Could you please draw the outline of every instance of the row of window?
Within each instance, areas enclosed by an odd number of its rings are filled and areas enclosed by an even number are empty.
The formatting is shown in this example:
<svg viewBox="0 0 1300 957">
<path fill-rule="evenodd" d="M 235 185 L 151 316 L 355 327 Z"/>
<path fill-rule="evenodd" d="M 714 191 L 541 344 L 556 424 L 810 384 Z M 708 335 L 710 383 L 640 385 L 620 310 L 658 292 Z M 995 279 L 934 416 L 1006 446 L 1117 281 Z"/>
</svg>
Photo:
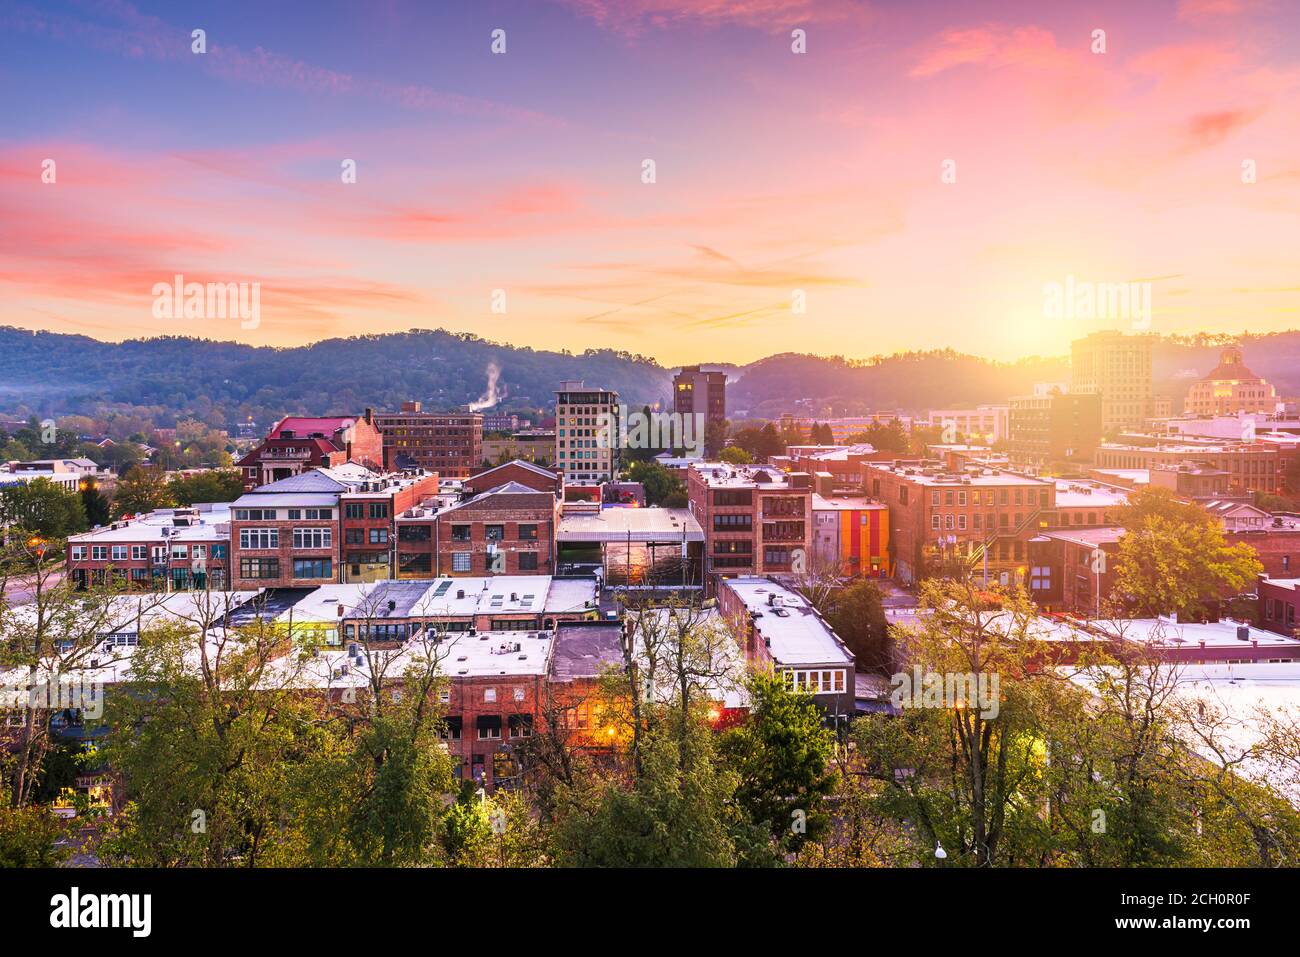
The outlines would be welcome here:
<svg viewBox="0 0 1300 957">
<path fill-rule="evenodd" d="M 971 505 L 1013 505 L 1034 504 L 1035 495 L 1033 489 L 1014 488 L 1014 489 L 1001 488 L 985 490 L 973 489 L 969 491 Z M 948 505 L 966 506 L 968 499 L 968 491 L 963 489 L 932 489 L 930 495 L 931 506 Z M 1038 489 L 1037 496 L 1038 504 L 1043 507 L 1047 507 L 1049 495 L 1048 489 Z"/>
<path fill-rule="evenodd" d="M 280 562 L 278 558 L 240 558 L 240 578 L 245 579 L 276 579 L 280 577 Z M 293 579 L 333 579 L 333 561 L 329 558 L 309 558 L 307 559 L 293 559 Z"/>
<path fill-rule="evenodd" d="M 122 545 L 103 546 L 99 545 L 86 546 L 82 545 L 73 545 L 70 549 L 71 560 L 76 561 L 90 560 L 119 562 L 132 561 L 145 561 L 151 558 L 156 562 L 164 562 L 168 557 L 169 551 L 168 546 Z M 170 549 L 170 557 L 174 559 L 205 558 L 209 553 L 209 546 L 202 544 L 171 544 Z M 227 547 L 223 544 L 217 543 L 210 546 L 210 554 L 213 559 L 225 559 Z"/>
<path fill-rule="evenodd" d="M 289 521 L 302 520 L 332 520 L 334 516 L 334 508 L 291 508 L 285 510 L 284 519 Z M 278 509 L 234 509 L 234 516 L 236 521 L 274 521 L 279 519 Z"/>
<path fill-rule="evenodd" d="M 333 548 L 332 527 L 297 527 L 292 530 L 292 547 L 296 549 Z M 244 550 L 263 549 L 277 549 L 279 545 L 279 528 L 242 528 L 239 535 L 240 548 Z M 386 532 L 383 541 L 387 541 L 386 530 L 378 530 Z"/>
<path fill-rule="evenodd" d="M 826 693 L 841 693 L 845 691 L 845 671 L 836 669 L 827 669 L 823 670 L 787 670 L 782 673 L 787 686 L 813 694 Z"/>
</svg>

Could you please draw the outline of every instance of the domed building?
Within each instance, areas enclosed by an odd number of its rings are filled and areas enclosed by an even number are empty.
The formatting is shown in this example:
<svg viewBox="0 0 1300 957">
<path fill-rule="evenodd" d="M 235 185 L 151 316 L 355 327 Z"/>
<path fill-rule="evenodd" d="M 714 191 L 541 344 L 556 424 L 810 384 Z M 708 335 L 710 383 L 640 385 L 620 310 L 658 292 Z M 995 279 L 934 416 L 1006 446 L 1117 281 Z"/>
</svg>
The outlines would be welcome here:
<svg viewBox="0 0 1300 957">
<path fill-rule="evenodd" d="M 1239 412 L 1272 413 L 1276 411 L 1279 401 L 1275 388 L 1244 365 L 1241 350 L 1236 346 L 1223 349 L 1218 367 L 1192 385 L 1184 401 L 1184 413 L 1188 415 L 1207 416 L 1235 414 Z"/>
</svg>

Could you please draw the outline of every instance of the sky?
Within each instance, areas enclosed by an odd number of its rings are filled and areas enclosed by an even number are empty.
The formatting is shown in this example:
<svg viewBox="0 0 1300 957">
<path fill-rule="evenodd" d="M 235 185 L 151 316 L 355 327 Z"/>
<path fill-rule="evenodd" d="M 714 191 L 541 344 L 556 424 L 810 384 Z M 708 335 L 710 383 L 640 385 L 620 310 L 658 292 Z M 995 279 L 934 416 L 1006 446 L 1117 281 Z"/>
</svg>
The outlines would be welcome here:
<svg viewBox="0 0 1300 957">
<path fill-rule="evenodd" d="M 469 0 L 464 2 L 164 3 L 82 0 L 33 4 L 0 0 L 0 324 L 115 339 L 179 334 L 273 346 L 418 328 L 444 328 L 537 349 L 615 348 L 675 363 L 749 361 L 782 351 L 860 357 L 943 347 L 998 359 L 1067 353 L 1070 339 L 1106 327 L 1161 333 L 1269 331 L 1300 328 L 1300 0 L 1155 0 L 1087 3 L 810 0 Z M 258 283 L 256 318 L 159 313 L 158 283 Z M 1150 311 L 1065 309 L 1051 293 L 1107 283 L 1147 292 Z"/>
</svg>

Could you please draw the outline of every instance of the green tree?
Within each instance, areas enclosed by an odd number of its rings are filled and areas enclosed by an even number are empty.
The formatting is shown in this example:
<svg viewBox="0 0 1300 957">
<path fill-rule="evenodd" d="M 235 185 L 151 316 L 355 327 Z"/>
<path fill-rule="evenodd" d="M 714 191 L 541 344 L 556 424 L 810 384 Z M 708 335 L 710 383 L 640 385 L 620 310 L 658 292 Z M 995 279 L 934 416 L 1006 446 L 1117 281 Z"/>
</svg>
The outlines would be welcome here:
<svg viewBox="0 0 1300 957">
<path fill-rule="evenodd" d="M 893 671 L 893 651 L 888 622 L 879 587 L 872 580 L 858 579 L 831 595 L 829 606 L 825 613 L 828 622 L 853 653 L 855 657 L 855 665 L 858 670 L 887 674 Z"/>
<path fill-rule="evenodd" d="M 108 523 L 111 515 L 110 503 L 106 496 L 95 486 L 83 481 L 80 495 L 88 527 L 98 527 Z"/>
<path fill-rule="evenodd" d="M 1227 546 L 1222 531 L 1216 523 L 1180 520 L 1153 512 L 1128 530 L 1120 541 L 1115 561 L 1114 597 L 1127 613 L 1137 617 L 1153 617 L 1166 614 L 1175 614 L 1185 619 L 1196 619 L 1209 615 L 1218 602 L 1248 589 L 1264 569 L 1254 550 L 1246 542 Z"/>
<path fill-rule="evenodd" d="M 182 506 L 189 506 L 198 503 L 231 502 L 243 494 L 244 484 L 242 474 L 236 469 L 208 470 L 174 478 L 168 483 L 167 488 L 175 504 Z"/>
<path fill-rule="evenodd" d="M 156 509 L 170 507 L 175 504 L 163 473 L 151 467 L 137 466 L 132 468 L 118 481 L 113 500 L 113 511 L 116 516 L 145 514 Z"/>
<path fill-rule="evenodd" d="M 7 486 L 0 490 L 0 525 L 11 526 L 24 532 L 47 538 L 64 538 L 88 528 L 85 508 L 79 495 L 45 478 L 37 478 L 30 481 Z"/>
<path fill-rule="evenodd" d="M 825 798 L 836 789 L 836 773 L 831 763 L 835 742 L 834 736 L 824 725 L 823 716 L 809 694 L 792 689 L 783 679 L 766 672 L 756 672 L 747 681 L 751 702 L 749 719 L 724 734 L 720 747 L 728 767 L 738 775 L 735 799 L 753 822 L 765 828 L 777 845 L 787 851 L 797 851 L 807 840 L 820 841 L 831 826 Z"/>
<path fill-rule="evenodd" d="M 12 808 L 0 801 L 0 868 L 57 867 L 71 855 L 71 848 L 65 841 L 70 829 L 68 823 L 43 807 Z"/>
<path fill-rule="evenodd" d="M 721 449 L 719 456 L 719 460 L 727 464 L 740 465 L 747 465 L 753 463 L 753 458 L 751 454 L 743 449 L 733 445 Z"/>
<path fill-rule="evenodd" d="M 680 508 L 685 507 L 687 498 L 686 487 L 674 474 L 657 462 L 647 461 L 635 461 L 627 471 L 629 481 L 642 483 L 646 493 L 647 505 Z"/>
</svg>

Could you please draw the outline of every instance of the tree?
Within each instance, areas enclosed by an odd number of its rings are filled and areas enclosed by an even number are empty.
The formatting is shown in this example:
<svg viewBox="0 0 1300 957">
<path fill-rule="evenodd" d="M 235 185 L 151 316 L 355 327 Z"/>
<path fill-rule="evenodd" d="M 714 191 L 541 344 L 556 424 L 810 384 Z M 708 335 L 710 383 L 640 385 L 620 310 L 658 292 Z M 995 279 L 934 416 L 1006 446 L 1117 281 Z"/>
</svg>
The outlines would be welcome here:
<svg viewBox="0 0 1300 957">
<path fill-rule="evenodd" d="M 785 454 L 786 446 L 773 423 L 768 422 L 761 428 L 750 427 L 742 429 L 733 436 L 733 444 L 748 453 L 755 462 L 766 463 L 770 457 Z"/>
<path fill-rule="evenodd" d="M 907 454 L 910 448 L 908 436 L 898 419 L 893 419 L 886 423 L 873 422 L 864 432 L 856 433 L 849 438 L 849 444 L 870 444 L 875 450 Z"/>
<path fill-rule="evenodd" d="M 0 868 L 36 867 L 47 868 L 59 866 L 71 855 L 71 847 L 64 843 L 70 829 L 67 822 L 55 816 L 49 809 L 42 807 L 11 808 L 0 800 Z"/>
<path fill-rule="evenodd" d="M 935 864 L 935 848 L 943 845 L 952 864 L 982 866 L 1008 862 L 1011 849 L 1023 846 L 1043 830 L 1036 813 L 1044 763 L 1032 737 L 1037 711 L 1034 689 L 1019 680 L 1039 654 L 1030 629 L 1037 611 L 1022 591 L 1007 595 L 1001 609 L 989 610 L 970 582 L 929 580 L 921 584 L 921 604 L 928 611 L 908 633 L 905 648 L 918 673 L 926 675 L 926 688 L 911 687 L 901 717 L 866 716 L 854 723 L 852 736 L 863 758 L 864 771 L 881 787 L 877 804 L 899 820 L 911 822 L 916 862 Z M 909 671 L 895 679 L 897 693 L 911 675 Z M 937 680 L 939 694 L 929 694 Z"/>
<path fill-rule="evenodd" d="M 777 846 L 787 851 L 798 851 L 808 840 L 821 840 L 831 826 L 825 798 L 836 789 L 836 773 L 831 763 L 835 740 L 810 694 L 796 690 L 783 679 L 766 672 L 756 672 L 747 682 L 751 702 L 749 720 L 725 733 L 720 746 L 728 767 L 737 774 L 736 800 L 752 822 L 766 829 Z"/>
<path fill-rule="evenodd" d="M 1191 621 L 1208 616 L 1219 601 L 1245 591 L 1264 569 L 1254 550 L 1246 542 L 1228 546 L 1218 525 L 1211 522 L 1178 520 L 1154 512 L 1130 528 L 1120 541 L 1115 566 L 1115 597 L 1130 615 L 1147 618 L 1173 613 Z"/>
<path fill-rule="evenodd" d="M 129 602 L 121 597 L 117 582 L 100 585 L 92 582 L 82 591 L 61 574 L 62 553 L 46 544 L 32 546 L 21 540 L 0 549 L 0 669 L 8 670 L 7 683 L 22 681 L 24 698 L 37 704 L 22 709 L 20 726 L 15 730 L 10 759 L 3 767 L 11 805 L 20 808 L 32 802 L 43 784 L 46 759 L 53 747 L 50 723 L 56 707 L 42 691 L 55 677 L 75 688 L 78 679 L 96 659 L 101 667 L 113 663 L 98 651 L 104 635 L 118 630 L 129 618 L 142 616 L 158 602 L 154 596 L 142 596 Z M 25 596 L 21 604 L 13 603 L 18 595 Z"/>
<path fill-rule="evenodd" d="M 320 721 L 319 701 L 301 693 L 308 657 L 285 647 L 285 632 L 260 616 L 244 627 L 229 627 L 225 621 L 234 599 L 223 593 L 198 593 L 192 611 L 144 631 L 130 661 L 129 676 L 108 699 L 107 720 L 115 730 L 101 747 L 103 757 L 123 779 L 124 812 L 115 819 L 100 851 L 108 861 L 139 866 L 254 866 L 265 863 L 308 863 L 315 842 L 307 829 L 320 818 L 302 805 L 321 790 L 303 788 L 303 783 L 340 761 L 341 742 L 336 727 Z M 346 808 L 335 804 L 330 809 L 335 834 Z M 303 765 L 311 765 L 316 774 L 304 774 Z"/>
<path fill-rule="evenodd" d="M 553 839 L 557 863 L 563 866 L 629 867 L 731 867 L 739 861 L 736 837 L 739 813 L 731 800 L 737 783 L 736 774 L 719 765 L 713 732 L 696 719 L 682 726 L 691 743 L 684 750 L 679 733 L 662 724 L 643 735 L 641 772 L 630 783 L 611 776 L 597 782 L 588 791 L 572 793 L 568 810 L 557 823 Z"/>
<path fill-rule="evenodd" d="M 243 478 L 239 471 L 234 469 L 220 469 L 199 472 L 174 478 L 168 483 L 167 488 L 176 505 L 189 506 L 196 503 L 231 502 L 243 494 L 244 486 Z"/>
<path fill-rule="evenodd" d="M 47 538 L 63 538 L 87 529 L 86 513 L 80 495 L 44 478 L 38 478 L 28 481 L 0 488 L 0 526 L 10 526 L 23 532 Z"/>
<path fill-rule="evenodd" d="M 719 456 L 719 460 L 727 464 L 740 465 L 747 465 L 753 463 L 753 458 L 750 453 L 736 446 L 732 445 L 721 449 Z"/>
<path fill-rule="evenodd" d="M 881 592 L 875 582 L 867 579 L 858 579 L 833 594 L 825 614 L 827 621 L 854 654 L 857 670 L 887 674 L 893 671 L 893 650 L 890 638 L 889 623 L 884 610 Z"/>
<path fill-rule="evenodd" d="M 671 472 L 657 462 L 649 461 L 636 461 L 628 468 L 629 481 L 641 483 L 644 488 L 648 505 L 681 508 L 686 506 L 686 489 L 684 484 Z"/>
<path fill-rule="evenodd" d="M 174 503 L 167 481 L 161 472 L 150 467 L 136 466 L 124 475 L 118 483 L 114 494 L 113 511 L 116 516 L 145 514 L 156 509 L 171 507 Z"/>
<path fill-rule="evenodd" d="M 88 527 L 98 527 L 108 523 L 111 515 L 110 504 L 107 498 L 95 485 L 88 482 L 83 482 L 80 495 Z"/>
<path fill-rule="evenodd" d="M 1215 518 L 1196 504 L 1185 502 L 1178 498 L 1173 491 L 1162 487 L 1147 486 L 1136 490 L 1129 495 L 1126 503 L 1117 510 L 1116 517 L 1117 523 L 1130 531 L 1139 529 L 1150 519 L 1156 517 L 1178 524 L 1199 525 L 1213 525 L 1218 524 Z"/>
</svg>

